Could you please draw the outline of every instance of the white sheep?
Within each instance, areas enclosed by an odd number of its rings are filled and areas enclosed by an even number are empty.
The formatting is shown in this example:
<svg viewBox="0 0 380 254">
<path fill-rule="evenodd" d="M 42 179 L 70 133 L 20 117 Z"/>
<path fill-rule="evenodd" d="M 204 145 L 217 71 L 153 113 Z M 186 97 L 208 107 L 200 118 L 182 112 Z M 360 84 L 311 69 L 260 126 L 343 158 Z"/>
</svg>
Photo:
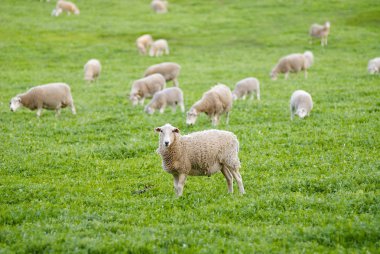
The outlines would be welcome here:
<svg viewBox="0 0 380 254">
<path fill-rule="evenodd" d="M 61 108 L 70 107 L 73 114 L 77 114 L 75 108 L 69 85 L 62 83 L 49 83 L 51 84 L 42 85 L 34 87 L 29 90 L 25 93 L 19 94 L 11 99 L 10 104 L 10 111 L 14 112 L 21 107 L 26 107 L 32 110 L 37 110 L 37 117 L 40 117 L 43 108 L 56 111 L 56 116 L 60 115 Z"/>
<path fill-rule="evenodd" d="M 157 57 L 161 56 L 165 53 L 167 55 L 169 55 L 169 48 L 167 40 L 163 39 L 159 39 L 159 40 L 154 41 L 150 49 L 149 54 L 152 57 Z"/>
<path fill-rule="evenodd" d="M 52 16 L 59 16 L 63 11 L 67 12 L 67 15 L 69 15 L 72 13 L 76 15 L 78 15 L 80 14 L 80 10 L 78 8 L 74 3 L 67 1 L 62 0 L 58 0 L 56 7 L 52 12 Z"/>
<path fill-rule="evenodd" d="M 155 93 L 152 100 L 150 102 L 145 108 L 145 112 L 149 114 L 153 114 L 156 109 L 159 109 L 160 113 L 163 113 L 167 105 L 172 106 L 174 113 L 176 110 L 176 106 L 179 105 L 181 109 L 182 112 L 184 112 L 184 108 L 183 93 L 181 89 L 176 87 L 172 87 L 170 88 L 166 88 L 161 91 Z"/>
<path fill-rule="evenodd" d="M 372 59 L 368 62 L 368 72 L 371 74 L 379 73 L 380 71 L 380 57 Z"/>
<path fill-rule="evenodd" d="M 233 193 L 233 178 L 237 181 L 240 193 L 245 194 L 242 178 L 239 171 L 241 165 L 238 157 L 239 147 L 239 143 L 237 137 L 231 132 L 219 130 L 209 130 L 196 132 L 183 136 L 179 133 L 179 129 L 169 124 L 154 129 L 160 133 L 159 144 L 157 151 L 162 156 L 162 166 L 164 170 L 173 175 L 174 179 L 174 186 L 177 196 L 182 196 L 185 181 L 188 175 L 193 176 L 208 176 L 221 171 L 226 179 L 229 193 Z"/>
<path fill-rule="evenodd" d="M 168 9 L 168 2 L 164 0 L 153 0 L 151 3 L 151 7 L 153 10 L 155 12 L 159 14 L 167 13 Z"/>
<path fill-rule="evenodd" d="M 311 36 L 311 43 L 312 41 L 312 37 L 319 38 L 321 38 L 321 45 L 324 46 L 326 45 L 327 47 L 327 41 L 330 30 L 330 22 L 326 21 L 324 25 L 314 24 L 312 24 L 309 31 L 309 35 Z"/>
<path fill-rule="evenodd" d="M 203 112 L 211 118 L 212 124 L 214 126 L 218 125 L 220 116 L 221 114 L 226 113 L 226 125 L 229 121 L 229 113 L 232 107 L 233 100 L 231 90 L 226 86 L 222 84 L 218 84 L 210 89 L 210 90 L 204 93 L 201 99 L 195 103 L 193 105 L 187 113 L 187 117 L 186 122 L 189 125 L 194 125 L 199 114 Z"/>
<path fill-rule="evenodd" d="M 245 101 L 246 96 L 251 94 L 251 99 L 253 99 L 255 93 L 258 100 L 260 100 L 260 85 L 258 79 L 251 77 L 241 80 L 236 83 L 234 91 L 232 93 L 234 101 L 235 100 L 241 98 Z"/>
<path fill-rule="evenodd" d="M 144 99 L 147 98 L 152 97 L 156 92 L 160 91 L 165 88 L 166 84 L 165 79 L 162 75 L 157 73 L 141 79 L 134 81 L 131 91 L 130 95 L 130 99 L 131 101 L 133 106 L 136 106 L 139 101 L 142 106 L 144 103 Z"/>
<path fill-rule="evenodd" d="M 307 116 L 309 116 L 311 111 L 313 107 L 312 97 L 311 96 L 308 92 L 301 90 L 297 90 L 292 94 L 290 102 L 291 120 L 293 120 L 295 114 L 299 116 L 302 119 Z"/>
<path fill-rule="evenodd" d="M 153 65 L 147 68 L 144 74 L 145 77 L 156 73 L 161 73 L 159 74 L 163 75 L 166 81 L 173 81 L 174 86 L 178 87 L 179 86 L 178 77 L 180 73 L 181 67 L 179 64 L 172 62 L 164 62 L 162 63 Z"/>
<path fill-rule="evenodd" d="M 147 54 L 148 48 L 152 45 L 153 41 L 153 40 L 152 36 L 148 34 L 145 34 L 137 38 L 136 43 L 136 45 L 140 54 L 145 55 Z"/>
<path fill-rule="evenodd" d="M 101 65 L 99 60 L 95 59 L 90 59 L 84 66 L 84 79 L 89 82 L 93 81 L 98 79 L 101 71 Z"/>
<path fill-rule="evenodd" d="M 313 63 L 314 59 L 314 57 L 311 51 L 306 51 L 302 54 L 298 53 L 288 55 L 280 59 L 277 64 L 272 70 L 270 74 L 272 80 L 276 80 L 279 73 L 285 73 L 285 79 L 287 79 L 290 72 L 298 73 L 299 72 L 303 70 L 304 72 L 305 80 L 307 77 L 307 69 L 309 69 Z"/>
</svg>

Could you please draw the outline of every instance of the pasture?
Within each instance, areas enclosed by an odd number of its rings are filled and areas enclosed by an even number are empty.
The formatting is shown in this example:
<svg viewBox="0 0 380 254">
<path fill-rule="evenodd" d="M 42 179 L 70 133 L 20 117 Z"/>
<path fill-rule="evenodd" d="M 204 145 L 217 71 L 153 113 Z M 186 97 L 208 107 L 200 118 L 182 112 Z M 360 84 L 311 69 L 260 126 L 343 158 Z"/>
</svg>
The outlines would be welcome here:
<svg viewBox="0 0 380 254">
<path fill-rule="evenodd" d="M 152 12 L 148 1 L 136 0 L 74 0 L 81 11 L 80 16 L 49 16 L 56 3 L 36 0 L 2 0 L 0 6 L 0 224 L 0 253 L 26 252 L 107 253 L 117 252 L 134 253 L 379 253 L 380 246 L 380 76 L 367 74 L 367 60 L 380 56 L 380 3 L 372 0 L 321 1 L 171 0 L 168 14 L 159 15 Z M 186 127 L 185 114 L 167 109 L 164 114 L 146 115 L 141 106 L 133 108 L 127 98 L 133 81 L 141 77 L 148 66 L 165 61 L 178 62 L 182 67 L 179 83 L 184 94 L 186 110 L 218 81 L 232 88 L 238 80 L 251 76 L 261 81 L 261 101 L 235 101 L 228 126 L 223 116 L 218 129 L 233 131 L 240 141 L 241 173 L 247 194 L 240 195 L 235 181 L 233 194 L 228 194 L 224 176 L 220 173 L 207 177 L 188 177 L 182 198 L 174 195 L 172 176 L 162 170 L 161 159 L 157 153 L 158 137 L 153 128 L 169 123 L 179 128 L 182 134 L 212 128 L 207 116 L 202 115 L 194 126 Z M 28 108 L 11 113 L 8 104 L 12 97 L 34 86 L 51 82 L 65 82 L 71 85 L 77 116 L 65 108 L 57 119 L 52 111 L 44 110 L 40 119 Z M 314 53 L 315 61 L 306 80 L 301 73 L 285 80 L 281 74 L 277 81 L 270 80 L 269 73 L 281 56 L 310 50 Z M 168 40 L 171 54 L 158 58 L 138 55 L 134 39 L 145 33 Z M 307 90 L 313 97 L 314 107 L 309 118 L 290 121 L 289 102 L 291 93 L 297 89 Z M 309 44 L 308 30 L 312 23 L 324 23 L 327 19 L 332 23 L 328 46 L 323 49 L 318 41 Z M 83 81 L 83 65 L 91 58 L 98 58 L 103 66 L 99 83 L 88 85 Z"/>
</svg>

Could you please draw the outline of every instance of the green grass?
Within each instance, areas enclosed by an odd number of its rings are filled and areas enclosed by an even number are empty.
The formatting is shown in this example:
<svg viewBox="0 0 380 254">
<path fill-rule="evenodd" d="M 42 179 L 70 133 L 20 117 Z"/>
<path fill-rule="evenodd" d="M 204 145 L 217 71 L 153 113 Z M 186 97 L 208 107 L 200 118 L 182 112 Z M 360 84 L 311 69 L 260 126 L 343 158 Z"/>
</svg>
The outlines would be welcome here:
<svg viewBox="0 0 380 254">
<path fill-rule="evenodd" d="M 380 3 L 370 0 L 324 1 L 180 0 L 170 1 L 170 13 L 156 16 L 150 9 L 149 1 L 133 0 L 123 1 L 81 0 L 76 2 L 81 11 L 81 16 L 50 17 L 54 4 L 36 0 L 2 0 L 0 8 L 0 253 L 23 252 L 53 252 L 202 253 L 379 253 L 380 245 L 380 128 L 380 76 L 369 76 L 366 69 L 369 59 L 380 56 Z M 182 198 L 175 198 L 171 175 L 162 170 L 160 157 L 155 152 L 159 140 L 153 129 L 168 122 L 177 127 L 184 133 L 212 128 L 208 118 L 202 115 L 194 127 L 186 127 L 184 114 L 167 112 L 163 115 L 147 116 L 140 107 L 133 108 L 126 98 L 133 80 L 140 78 L 146 67 L 162 61 L 174 61 L 182 65 L 180 85 L 184 92 L 187 110 L 206 90 L 219 81 L 231 87 L 239 80 L 252 75 L 261 81 L 262 101 L 237 101 L 231 114 L 230 125 L 226 125 L 223 118 L 218 128 L 233 131 L 240 140 L 241 170 L 247 194 L 240 196 L 235 183 L 235 193 L 229 196 L 223 174 L 206 177 L 188 177 Z M 10 98 L 36 85 L 59 81 L 70 83 L 78 113 L 75 117 L 66 109 L 58 119 L 49 111 L 43 111 L 41 119 L 37 119 L 34 112 L 24 109 L 12 114 L 8 106 Z M 269 72 L 281 56 L 312 49 L 316 62 L 309 72 L 309 79 L 293 75 L 286 81 L 281 77 L 275 82 L 270 80 Z M 172 54 L 158 59 L 138 56 L 134 41 L 142 33 L 151 33 L 154 38 L 166 38 L 169 42 Z M 294 89 L 304 89 L 312 94 L 315 107 L 308 119 L 290 121 L 289 100 Z M 326 20 L 332 24 L 328 47 L 322 49 L 318 43 L 310 45 L 307 34 L 310 24 Z M 83 66 L 89 58 L 97 58 L 103 63 L 103 70 L 99 84 L 86 85 L 83 79 Z"/>
</svg>

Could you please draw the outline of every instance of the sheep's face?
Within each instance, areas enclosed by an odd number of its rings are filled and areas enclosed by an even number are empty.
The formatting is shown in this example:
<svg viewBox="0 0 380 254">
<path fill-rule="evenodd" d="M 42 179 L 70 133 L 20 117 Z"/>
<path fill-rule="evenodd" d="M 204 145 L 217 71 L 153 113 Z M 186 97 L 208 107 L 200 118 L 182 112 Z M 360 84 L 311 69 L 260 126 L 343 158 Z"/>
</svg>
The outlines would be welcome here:
<svg viewBox="0 0 380 254">
<path fill-rule="evenodd" d="M 22 106 L 21 99 L 21 98 L 17 96 L 13 98 L 12 98 L 10 102 L 10 109 L 13 113 L 14 112 L 19 108 Z"/>
<path fill-rule="evenodd" d="M 234 92 L 233 92 L 232 96 L 233 100 L 237 100 L 238 98 L 237 94 Z"/>
<path fill-rule="evenodd" d="M 75 15 L 79 15 L 80 13 L 79 9 L 75 9 L 74 12 Z"/>
<path fill-rule="evenodd" d="M 130 101 L 131 101 L 133 106 L 136 106 L 137 105 L 140 98 L 139 94 L 137 93 L 132 93 L 130 96 Z"/>
<path fill-rule="evenodd" d="M 163 147 L 169 147 L 175 140 L 175 135 L 179 133 L 179 129 L 170 125 L 170 124 L 163 125 L 165 126 L 155 128 L 155 131 L 160 133 L 160 146 Z"/>
<path fill-rule="evenodd" d="M 273 80 L 277 80 L 277 75 L 273 70 L 270 74 L 271 79 Z"/>
<path fill-rule="evenodd" d="M 369 66 L 368 68 L 368 72 L 371 74 L 375 74 L 377 70 L 376 69 L 374 66 Z"/>
<path fill-rule="evenodd" d="M 302 108 L 298 110 L 297 111 L 297 115 L 302 119 L 306 117 L 307 116 L 307 112 L 306 109 Z"/>
<path fill-rule="evenodd" d="M 197 109 L 192 108 L 187 112 L 187 116 L 186 123 L 187 125 L 191 125 L 195 124 L 198 114 L 199 113 L 195 110 Z"/>
<path fill-rule="evenodd" d="M 152 108 L 147 105 L 144 110 L 146 113 L 150 115 L 154 113 L 154 109 Z"/>
</svg>

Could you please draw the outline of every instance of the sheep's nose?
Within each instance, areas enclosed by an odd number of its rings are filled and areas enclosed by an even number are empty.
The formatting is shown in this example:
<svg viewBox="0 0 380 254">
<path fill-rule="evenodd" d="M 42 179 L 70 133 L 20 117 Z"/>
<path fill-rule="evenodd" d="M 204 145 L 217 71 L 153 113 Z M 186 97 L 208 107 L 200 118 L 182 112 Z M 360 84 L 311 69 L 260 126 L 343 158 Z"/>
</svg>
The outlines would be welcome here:
<svg viewBox="0 0 380 254">
<path fill-rule="evenodd" d="M 167 146 L 169 145 L 169 142 L 167 141 L 164 142 L 166 147 Z"/>
<path fill-rule="evenodd" d="M 13 113 L 14 110 L 11 108 L 10 109 Z"/>
</svg>

